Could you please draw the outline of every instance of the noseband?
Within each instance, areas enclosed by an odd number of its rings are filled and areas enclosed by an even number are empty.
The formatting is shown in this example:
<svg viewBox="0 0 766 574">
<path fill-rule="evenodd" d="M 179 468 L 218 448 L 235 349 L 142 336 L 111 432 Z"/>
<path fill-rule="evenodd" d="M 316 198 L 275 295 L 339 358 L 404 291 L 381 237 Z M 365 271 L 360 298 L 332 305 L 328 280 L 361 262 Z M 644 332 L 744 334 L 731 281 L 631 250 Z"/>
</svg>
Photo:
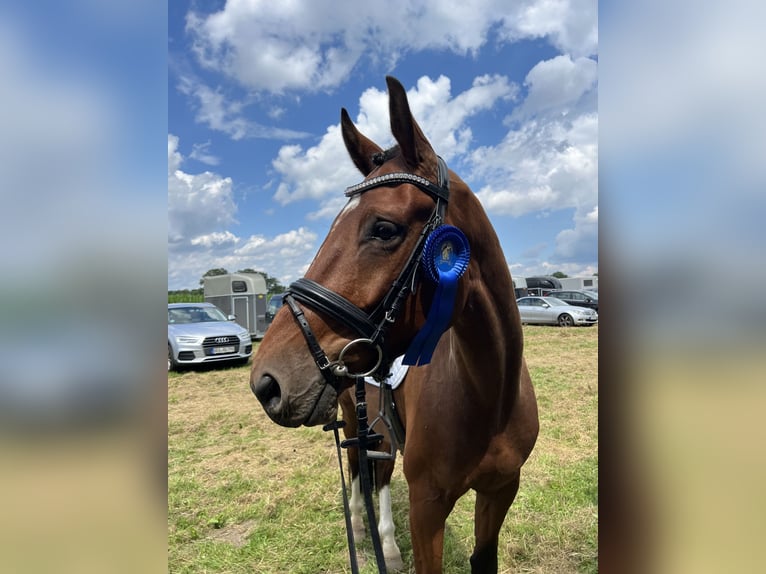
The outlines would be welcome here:
<svg viewBox="0 0 766 574">
<path fill-rule="evenodd" d="M 327 383 L 339 392 L 342 378 L 372 376 L 380 381 L 387 376 L 393 359 L 384 351 L 384 340 L 387 328 L 395 321 L 406 297 L 417 288 L 418 269 L 426 238 L 443 223 L 449 199 L 449 176 L 446 164 L 438 155 L 438 183 L 434 184 L 426 178 L 413 174 L 400 172 L 375 177 L 350 187 L 345 192 L 346 197 L 352 197 L 378 187 L 405 184 L 412 184 L 435 199 L 436 205 L 404 267 L 387 293 L 371 313 L 367 313 L 340 295 L 309 279 L 300 278 L 289 286 L 284 299 L 300 328 L 315 362 Z M 317 340 L 298 302 L 341 323 L 360 336 L 350 341 L 340 352 L 336 360 L 331 361 Z M 343 359 L 353 347 L 368 347 L 376 352 L 377 359 L 373 367 L 363 372 L 350 372 Z"/>
</svg>

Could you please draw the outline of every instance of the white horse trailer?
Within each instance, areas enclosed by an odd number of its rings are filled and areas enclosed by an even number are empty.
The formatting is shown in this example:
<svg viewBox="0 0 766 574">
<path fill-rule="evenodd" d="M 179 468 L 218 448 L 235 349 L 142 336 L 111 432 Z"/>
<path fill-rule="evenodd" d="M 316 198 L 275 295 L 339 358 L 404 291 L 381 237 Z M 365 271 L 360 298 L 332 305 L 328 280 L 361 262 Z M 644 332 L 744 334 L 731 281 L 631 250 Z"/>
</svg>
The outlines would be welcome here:
<svg viewBox="0 0 766 574">
<path fill-rule="evenodd" d="M 573 290 L 589 290 L 598 289 L 598 276 L 591 276 L 589 277 L 568 277 L 559 279 L 562 285 L 562 289 Z"/>
<path fill-rule="evenodd" d="M 528 286 L 525 278 L 521 277 L 513 277 L 512 279 L 514 287 L 514 294 L 516 299 L 527 296 L 528 294 Z"/>
<path fill-rule="evenodd" d="M 234 315 L 237 323 L 249 331 L 253 339 L 260 339 L 264 336 L 266 328 L 267 291 L 265 277 L 257 273 L 233 273 L 225 275 L 203 277 L 204 300 L 215 305 L 228 315 Z"/>
</svg>

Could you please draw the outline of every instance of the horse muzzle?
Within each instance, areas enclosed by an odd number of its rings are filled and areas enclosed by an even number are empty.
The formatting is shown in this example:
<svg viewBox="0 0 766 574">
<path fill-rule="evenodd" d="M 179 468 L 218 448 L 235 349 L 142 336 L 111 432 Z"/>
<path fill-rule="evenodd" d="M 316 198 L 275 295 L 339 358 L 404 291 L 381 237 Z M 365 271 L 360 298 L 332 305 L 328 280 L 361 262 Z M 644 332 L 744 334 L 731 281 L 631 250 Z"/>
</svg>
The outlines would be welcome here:
<svg viewBox="0 0 766 574">
<path fill-rule="evenodd" d="M 285 394 L 277 379 L 269 374 L 264 374 L 257 378 L 253 376 L 250 381 L 251 389 L 272 421 L 284 427 L 313 426 L 323 424 L 334 421 L 337 417 L 337 393 L 331 386 L 324 384 L 311 385 L 318 391 L 309 396 L 305 394 L 295 398 Z"/>
</svg>

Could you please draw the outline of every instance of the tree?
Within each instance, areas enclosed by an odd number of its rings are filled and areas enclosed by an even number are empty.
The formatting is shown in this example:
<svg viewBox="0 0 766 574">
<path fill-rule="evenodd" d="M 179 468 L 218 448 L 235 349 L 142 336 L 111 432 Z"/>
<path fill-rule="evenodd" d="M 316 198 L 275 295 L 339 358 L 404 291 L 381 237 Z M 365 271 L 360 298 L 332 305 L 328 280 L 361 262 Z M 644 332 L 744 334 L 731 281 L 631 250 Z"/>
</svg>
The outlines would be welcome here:
<svg viewBox="0 0 766 574">
<path fill-rule="evenodd" d="M 553 272 L 551 276 L 554 277 L 561 279 L 562 278 L 566 278 L 569 276 L 568 275 L 560 271 Z"/>
<path fill-rule="evenodd" d="M 267 290 L 270 294 L 281 293 L 285 291 L 285 287 L 281 284 L 279 280 L 262 271 L 258 271 L 251 268 L 247 268 L 238 271 L 238 273 L 257 273 L 263 275 L 267 286 Z"/>
</svg>

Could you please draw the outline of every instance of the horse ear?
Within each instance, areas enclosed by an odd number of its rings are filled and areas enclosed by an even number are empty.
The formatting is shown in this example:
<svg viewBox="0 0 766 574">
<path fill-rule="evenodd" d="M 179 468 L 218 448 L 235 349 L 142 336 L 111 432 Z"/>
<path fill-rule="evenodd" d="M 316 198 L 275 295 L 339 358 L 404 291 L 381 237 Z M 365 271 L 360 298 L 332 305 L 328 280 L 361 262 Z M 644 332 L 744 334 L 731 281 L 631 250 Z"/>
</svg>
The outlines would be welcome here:
<svg viewBox="0 0 766 574">
<path fill-rule="evenodd" d="M 413 169 L 428 161 L 437 161 L 435 152 L 412 115 L 405 90 L 401 83 L 395 78 L 391 76 L 385 76 L 389 93 L 389 106 L 391 127 L 392 133 L 399 145 L 406 163 Z"/>
<path fill-rule="evenodd" d="M 346 109 L 342 107 L 341 114 L 341 129 L 344 142 L 347 150 L 353 162 L 360 171 L 366 176 L 376 167 L 372 161 L 373 154 L 383 152 L 381 148 L 358 131 L 351 119 Z"/>
</svg>

